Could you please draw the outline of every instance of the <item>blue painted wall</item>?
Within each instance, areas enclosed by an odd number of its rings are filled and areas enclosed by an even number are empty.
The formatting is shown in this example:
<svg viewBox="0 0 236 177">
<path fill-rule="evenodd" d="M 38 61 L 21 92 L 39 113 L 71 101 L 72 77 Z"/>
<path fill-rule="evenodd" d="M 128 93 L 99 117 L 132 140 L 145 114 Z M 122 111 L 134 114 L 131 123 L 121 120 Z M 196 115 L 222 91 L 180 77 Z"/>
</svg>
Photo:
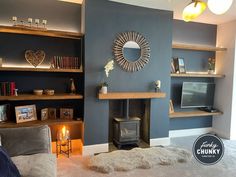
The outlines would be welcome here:
<svg viewBox="0 0 236 177">
<path fill-rule="evenodd" d="M 153 99 L 151 102 L 150 138 L 168 137 L 169 127 L 168 108 L 170 88 L 170 64 L 172 36 L 172 12 L 166 11 L 156 10 L 138 7 L 111 2 L 107 0 L 86 0 L 85 13 L 85 29 L 86 33 L 85 38 L 85 109 L 84 114 L 85 130 L 84 134 L 85 138 L 85 145 L 104 143 L 108 143 L 109 121 L 109 102 L 98 100 L 96 95 L 97 93 L 97 87 L 101 81 L 104 75 L 103 68 L 109 58 L 113 58 L 112 51 L 113 41 L 119 33 L 127 31 L 136 31 L 142 34 L 150 44 L 151 50 L 151 56 L 150 61 L 143 70 L 133 73 L 124 72 L 118 65 L 115 65 L 115 69 L 110 73 L 110 77 L 108 79 L 109 91 L 154 91 L 153 84 L 154 81 L 160 79 L 162 82 L 162 91 L 167 93 L 167 97 L 164 99 Z"/>
<path fill-rule="evenodd" d="M 194 44 L 216 46 L 216 36 L 217 26 L 213 25 L 197 23 L 186 23 L 182 21 L 178 20 L 173 20 L 173 41 L 181 43 Z M 185 62 L 186 70 L 194 72 L 207 72 L 208 57 L 215 58 L 215 52 L 196 51 L 173 49 L 172 54 L 173 57 L 177 57 L 184 58 Z M 212 117 L 203 116 L 203 117 L 182 118 L 174 119 L 170 119 L 170 130 L 175 130 L 184 129 L 195 128 L 212 127 Z M 182 84 L 184 82 L 214 82 L 214 79 L 204 78 L 171 78 L 171 98 L 173 102 L 176 111 L 180 111 Z M 189 110 L 188 108 L 184 110 Z"/>
</svg>

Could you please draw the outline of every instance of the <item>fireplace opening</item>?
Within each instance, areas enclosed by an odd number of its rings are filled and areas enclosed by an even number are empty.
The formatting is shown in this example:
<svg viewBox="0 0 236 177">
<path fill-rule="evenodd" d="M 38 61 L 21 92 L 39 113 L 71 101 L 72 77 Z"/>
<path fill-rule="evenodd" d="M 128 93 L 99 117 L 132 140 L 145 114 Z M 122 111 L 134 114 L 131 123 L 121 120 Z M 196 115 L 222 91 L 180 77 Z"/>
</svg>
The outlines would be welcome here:
<svg viewBox="0 0 236 177">
<path fill-rule="evenodd" d="M 149 147 L 149 143 L 150 111 L 150 100 L 113 100 L 109 102 L 109 133 L 110 151 L 117 149 L 129 149 L 133 147 Z"/>
</svg>

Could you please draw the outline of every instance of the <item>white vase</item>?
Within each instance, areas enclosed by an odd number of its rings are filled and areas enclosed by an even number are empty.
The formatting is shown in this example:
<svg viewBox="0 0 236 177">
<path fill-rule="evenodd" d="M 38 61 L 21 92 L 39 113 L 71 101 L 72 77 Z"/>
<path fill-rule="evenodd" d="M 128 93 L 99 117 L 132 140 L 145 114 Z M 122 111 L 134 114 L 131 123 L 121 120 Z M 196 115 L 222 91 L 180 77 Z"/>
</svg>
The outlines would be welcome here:
<svg viewBox="0 0 236 177">
<path fill-rule="evenodd" d="M 102 86 L 100 90 L 100 93 L 105 94 L 107 94 L 108 87 L 106 86 Z"/>
</svg>

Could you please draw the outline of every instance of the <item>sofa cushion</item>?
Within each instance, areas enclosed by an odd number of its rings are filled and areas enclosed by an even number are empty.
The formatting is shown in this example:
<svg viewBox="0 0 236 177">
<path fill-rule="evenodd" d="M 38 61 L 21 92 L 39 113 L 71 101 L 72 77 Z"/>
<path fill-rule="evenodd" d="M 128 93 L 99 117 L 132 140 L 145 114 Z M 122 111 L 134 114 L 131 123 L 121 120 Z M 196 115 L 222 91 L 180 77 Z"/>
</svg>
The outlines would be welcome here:
<svg viewBox="0 0 236 177">
<path fill-rule="evenodd" d="M 4 147 L 11 157 L 13 156 L 24 155 L 29 155 L 39 153 L 47 153 L 51 152 L 51 135 L 49 127 L 45 125 L 45 126 L 30 127 L 12 128 L 4 128 L 0 129 L 0 133 L 2 145 Z"/>
<path fill-rule="evenodd" d="M 17 168 L 13 162 L 10 158 L 9 156 L 2 146 L 0 146 L 0 176 L 7 177 L 20 177 L 20 174 Z"/>
<path fill-rule="evenodd" d="M 44 153 L 39 153 L 41 154 L 37 154 L 25 156 L 20 156 L 12 157 L 13 162 L 14 162 L 19 170 L 22 177 L 56 177 L 57 175 L 56 161 L 56 157 L 54 154 Z"/>
</svg>

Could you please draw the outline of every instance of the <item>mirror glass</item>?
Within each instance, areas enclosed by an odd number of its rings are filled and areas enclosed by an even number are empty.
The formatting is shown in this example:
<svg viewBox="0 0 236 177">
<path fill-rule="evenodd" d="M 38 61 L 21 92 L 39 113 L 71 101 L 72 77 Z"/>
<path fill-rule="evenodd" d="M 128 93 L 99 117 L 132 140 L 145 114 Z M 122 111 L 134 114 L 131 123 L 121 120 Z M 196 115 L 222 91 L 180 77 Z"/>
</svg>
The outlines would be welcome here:
<svg viewBox="0 0 236 177">
<path fill-rule="evenodd" d="M 133 41 L 129 41 L 125 43 L 123 47 L 123 54 L 124 58 L 130 61 L 135 61 L 139 59 L 141 55 L 141 50 L 140 46 L 135 42 Z"/>
</svg>

